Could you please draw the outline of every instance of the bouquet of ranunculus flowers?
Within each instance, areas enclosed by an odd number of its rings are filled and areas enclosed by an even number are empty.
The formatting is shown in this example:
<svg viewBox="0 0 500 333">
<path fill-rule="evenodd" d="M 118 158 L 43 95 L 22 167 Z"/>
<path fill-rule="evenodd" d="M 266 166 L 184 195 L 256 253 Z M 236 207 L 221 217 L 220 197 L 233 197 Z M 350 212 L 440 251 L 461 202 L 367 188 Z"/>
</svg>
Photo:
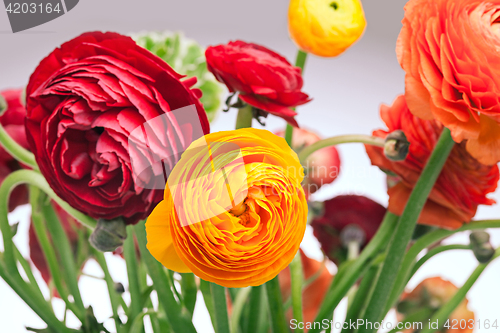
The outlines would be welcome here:
<svg viewBox="0 0 500 333">
<path fill-rule="evenodd" d="M 304 67 L 308 54 L 335 58 L 362 36 L 366 23 L 360 0 L 290 0 L 288 18 L 290 36 L 299 48 L 295 65 L 267 47 L 238 40 L 206 48 L 178 33 L 141 33 L 128 36 L 110 32 L 87 32 L 57 47 L 37 65 L 24 89 L 5 90 L 0 93 L 0 224 L 4 250 L 0 254 L 0 276 L 47 325 L 26 330 L 40 332 L 194 333 L 193 316 L 195 305 L 202 298 L 216 333 L 340 332 L 344 333 L 461 331 L 471 333 L 477 323 L 473 312 L 468 309 L 466 295 L 489 263 L 500 255 L 490 242 L 488 228 L 500 228 L 500 220 L 473 220 L 479 205 L 495 205 L 488 195 L 496 190 L 499 181 L 500 137 L 500 0 L 411 0 L 407 3 L 396 48 L 398 60 L 405 72 L 405 93 L 379 109 L 386 128 L 374 130 L 372 135 L 354 134 L 322 138 L 313 131 L 301 127 L 294 117 L 314 94 L 302 92 Z M 371 163 L 387 174 L 388 208 L 363 196 L 342 195 L 320 202 L 310 200 L 319 188 L 336 180 L 341 167 L 336 144 L 363 143 Z M 448 250 L 466 250 L 474 254 L 479 265 L 462 287 L 438 277 L 427 278 L 413 290 L 404 290 L 411 277 L 433 256 Z M 84 266 L 91 259 L 101 267 L 112 309 L 112 319 L 99 323 L 90 304 L 85 304 L 81 296 L 88 291 L 78 284 Z M 9 222 L 8 213 L 24 203 L 32 206 L 29 233 L 30 257 L 25 259 L 14 242 L 18 225 Z M 225 103 L 224 111 L 237 110 L 236 128 L 211 133 L 210 123 Z M 324 254 L 323 262 L 312 259 L 300 248 L 308 223 Z M 127 265 L 126 285 L 114 282 L 104 252 L 112 252 Z M 267 117 L 281 117 L 286 128 L 276 133 L 251 127 L 254 119 L 263 126 Z M 470 244 L 441 244 L 443 239 L 461 231 L 470 231 Z M 348 304 L 344 321 L 333 322 L 333 313 L 344 298 Z M 390 309 L 396 309 L 397 325 L 382 325 Z M 64 312 L 53 308 L 54 297 L 64 301 Z M 67 326 L 66 315 L 71 313 L 80 324 Z M 498 328 L 496 320 L 489 327 Z"/>
</svg>

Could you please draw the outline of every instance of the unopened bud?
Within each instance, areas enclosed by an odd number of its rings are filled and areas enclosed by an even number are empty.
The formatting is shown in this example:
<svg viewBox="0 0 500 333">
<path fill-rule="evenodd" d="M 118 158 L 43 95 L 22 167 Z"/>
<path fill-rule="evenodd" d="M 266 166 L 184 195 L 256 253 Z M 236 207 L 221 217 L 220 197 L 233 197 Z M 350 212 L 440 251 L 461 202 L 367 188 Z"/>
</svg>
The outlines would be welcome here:
<svg viewBox="0 0 500 333">
<path fill-rule="evenodd" d="M 126 227 L 125 222 L 120 218 L 109 220 L 99 219 L 96 227 L 89 239 L 90 242 L 93 247 L 102 252 L 111 252 L 116 250 L 120 246 L 122 246 L 127 236 Z"/>
<path fill-rule="evenodd" d="M 389 159 L 393 161 L 401 161 L 405 160 L 409 152 L 409 148 L 410 144 L 404 132 L 400 130 L 396 130 L 388 134 L 385 140 L 384 151 L 385 156 Z"/>
<path fill-rule="evenodd" d="M 358 244 L 360 246 L 365 243 L 366 236 L 365 232 L 358 226 L 354 224 L 349 224 L 341 231 L 340 235 L 341 241 L 343 246 L 347 248 L 349 244 L 354 242 Z"/>
<path fill-rule="evenodd" d="M 4 97 L 0 94 L 0 116 L 3 115 L 4 112 L 8 109 L 8 105 L 7 102 Z"/>
<path fill-rule="evenodd" d="M 475 256 L 480 263 L 485 263 L 489 262 L 494 255 L 495 254 L 495 250 L 489 241 L 490 240 L 490 236 L 487 232 L 483 231 L 475 231 L 470 234 L 470 239 L 472 250 Z"/>
<path fill-rule="evenodd" d="M 125 289 L 122 283 L 118 282 L 116 283 L 115 283 L 114 287 L 115 291 L 119 294 L 123 294 L 125 291 Z"/>
</svg>

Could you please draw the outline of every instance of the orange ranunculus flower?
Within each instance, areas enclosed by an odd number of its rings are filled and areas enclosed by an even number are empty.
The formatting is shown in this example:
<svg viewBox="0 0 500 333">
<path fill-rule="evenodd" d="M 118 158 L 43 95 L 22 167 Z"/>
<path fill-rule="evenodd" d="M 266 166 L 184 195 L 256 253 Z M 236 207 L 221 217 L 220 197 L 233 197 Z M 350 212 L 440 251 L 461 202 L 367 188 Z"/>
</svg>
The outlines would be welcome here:
<svg viewBox="0 0 500 333">
<path fill-rule="evenodd" d="M 406 95 L 409 108 L 417 116 L 424 119 L 436 119 L 449 128 L 455 141 L 459 143 L 466 139 L 466 150 L 483 164 L 494 164 L 500 161 L 500 78 L 500 40 L 498 36 L 500 25 L 500 1 L 462 0 L 458 1 L 438 0 L 411 0 L 406 4 L 403 25 L 397 44 L 397 56 L 402 67 L 406 72 Z"/>
<path fill-rule="evenodd" d="M 404 293 L 398 306 L 398 320 L 403 321 L 404 317 L 424 308 L 428 308 L 432 310 L 436 310 L 447 303 L 455 294 L 459 289 L 452 283 L 439 277 L 433 277 L 423 280 L 411 293 Z M 473 333 L 475 314 L 467 308 L 468 301 L 465 298 L 452 313 L 449 318 L 449 322 L 450 328 L 441 330 L 440 332 L 447 333 Z M 428 324 L 427 318 L 423 323 L 424 327 Z M 412 329 L 404 331 L 404 333 L 411 333 Z M 405 312 L 403 314 L 399 311 Z"/>
<path fill-rule="evenodd" d="M 481 164 L 466 151 L 465 142 L 454 147 L 432 191 L 419 219 L 419 223 L 453 229 L 457 228 L 471 220 L 480 204 L 490 205 L 496 202 L 486 197 L 487 194 L 495 191 L 499 178 L 499 170 L 497 165 L 489 166 Z M 400 178 L 400 182 L 387 190 L 390 197 L 388 210 L 395 214 L 400 215 L 403 211 L 410 194 L 435 146 L 443 129 L 443 124 L 433 120 L 424 120 L 416 117 L 409 110 L 403 95 L 397 98 L 392 106 L 381 106 L 381 117 L 388 127 L 388 131 L 380 130 L 374 131 L 373 135 L 384 138 L 389 133 L 396 130 L 403 130 L 410 144 L 409 153 L 405 161 L 397 162 L 391 161 L 385 157 L 382 148 L 366 145 L 366 150 L 373 164 L 385 171 L 389 171 L 395 174 Z"/>
<path fill-rule="evenodd" d="M 313 277 L 316 279 L 313 282 L 303 290 L 302 300 L 303 316 L 304 323 L 312 323 L 314 320 L 325 296 L 333 279 L 333 275 L 328 270 L 324 264 L 308 257 L 300 250 L 301 259 L 304 275 L 304 282 Z M 291 295 L 291 278 L 289 268 L 287 268 L 279 273 L 279 277 L 280 287 L 283 299 L 284 300 L 288 299 Z M 289 320 L 293 319 L 292 308 L 286 313 Z"/>
<path fill-rule="evenodd" d="M 288 13 L 288 25 L 290 36 L 300 49 L 318 56 L 327 57 L 333 57 L 342 53 L 360 38 L 364 31 L 366 22 L 362 5 L 359 0 L 291 0 Z"/>
<path fill-rule="evenodd" d="M 297 252 L 306 228 L 307 205 L 301 182 L 303 178 L 303 170 L 296 154 L 290 149 L 285 140 L 265 130 L 248 128 L 232 131 L 212 133 L 193 142 L 169 175 L 164 198 L 149 217 L 146 224 L 149 250 L 154 257 L 169 269 L 179 272 L 192 272 L 201 278 L 228 287 L 241 287 L 261 285 L 274 277 L 290 263 Z"/>
</svg>

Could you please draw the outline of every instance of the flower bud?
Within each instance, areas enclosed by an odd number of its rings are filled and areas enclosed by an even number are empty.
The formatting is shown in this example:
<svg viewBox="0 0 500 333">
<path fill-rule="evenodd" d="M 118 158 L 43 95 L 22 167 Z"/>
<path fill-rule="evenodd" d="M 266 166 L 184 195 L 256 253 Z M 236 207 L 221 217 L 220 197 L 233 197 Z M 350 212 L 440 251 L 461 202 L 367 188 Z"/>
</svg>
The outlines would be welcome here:
<svg viewBox="0 0 500 333">
<path fill-rule="evenodd" d="M 288 25 L 290 36 L 300 49 L 318 56 L 327 57 L 333 57 L 339 55 L 360 38 L 364 31 L 366 23 L 362 5 L 359 0 L 291 0 L 288 13 Z"/>
<path fill-rule="evenodd" d="M 95 229 L 91 235 L 89 239 L 90 242 L 93 247 L 102 252 L 111 252 L 116 250 L 120 246 L 122 246 L 127 236 L 126 227 L 125 222 L 120 218 L 110 220 L 98 219 L 97 225 Z"/>
<path fill-rule="evenodd" d="M 324 185 L 330 184 L 337 178 L 340 173 L 341 161 L 337 150 L 335 146 L 329 146 L 321 149 L 315 152 L 307 158 L 304 165 L 305 171 L 305 179 L 303 183 L 303 187 L 307 195 L 314 193 Z M 304 148 L 321 140 L 321 137 L 312 131 L 301 128 L 294 128 L 292 140 L 292 149 L 298 153 Z M 285 137 L 285 130 L 275 133 L 281 137 Z"/>
<path fill-rule="evenodd" d="M 385 140 L 384 153 L 387 158 L 393 161 L 401 161 L 405 160 L 409 152 L 410 143 L 407 138 L 403 131 L 397 130 L 388 134 Z"/>
<path fill-rule="evenodd" d="M 114 290 L 119 294 L 123 294 L 125 292 L 125 288 L 123 284 L 119 282 L 116 282 L 114 285 Z"/>
<path fill-rule="evenodd" d="M 489 241 L 490 241 L 490 236 L 488 232 L 482 231 L 475 231 L 470 234 L 470 239 L 472 250 L 475 256 L 480 263 L 485 263 L 489 262 L 494 255 L 495 254 L 495 250 Z"/>
</svg>

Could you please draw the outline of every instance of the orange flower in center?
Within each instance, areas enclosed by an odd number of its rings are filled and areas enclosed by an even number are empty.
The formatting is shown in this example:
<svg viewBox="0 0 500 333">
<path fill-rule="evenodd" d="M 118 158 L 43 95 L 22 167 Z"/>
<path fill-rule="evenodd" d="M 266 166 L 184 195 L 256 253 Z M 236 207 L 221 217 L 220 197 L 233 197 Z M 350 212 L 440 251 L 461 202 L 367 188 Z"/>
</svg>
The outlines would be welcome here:
<svg viewBox="0 0 500 333">
<path fill-rule="evenodd" d="M 160 202 L 148 219 L 146 225 L 148 240 L 148 248 L 152 255 L 166 267 L 177 272 L 192 272 L 201 278 L 228 287 L 242 287 L 260 285 L 273 278 L 290 263 L 297 252 L 305 231 L 307 212 L 307 204 L 301 185 L 303 170 L 296 155 L 288 146 L 284 140 L 267 131 L 249 128 L 233 131 L 212 133 L 192 143 L 169 175 L 164 201 Z"/>
<path fill-rule="evenodd" d="M 419 219 L 419 223 L 454 229 L 470 221 L 475 214 L 479 204 L 492 205 L 495 201 L 486 197 L 487 194 L 495 191 L 499 178 L 499 170 L 497 166 L 487 166 L 480 163 L 467 152 L 464 143 L 455 145 L 432 191 Z M 381 148 L 366 145 L 366 150 L 373 164 L 384 170 L 392 172 L 399 177 L 400 182 L 387 190 L 390 197 L 388 210 L 395 214 L 400 215 L 403 211 L 410 194 L 435 146 L 444 127 L 438 122 L 419 119 L 409 111 L 404 96 L 399 96 L 391 107 L 381 106 L 381 116 L 388 127 L 388 131 L 379 130 L 374 132 L 373 135 L 384 138 L 389 133 L 396 130 L 403 130 L 410 143 L 409 154 L 405 161 L 397 162 L 391 161 L 386 158 Z"/>
</svg>

